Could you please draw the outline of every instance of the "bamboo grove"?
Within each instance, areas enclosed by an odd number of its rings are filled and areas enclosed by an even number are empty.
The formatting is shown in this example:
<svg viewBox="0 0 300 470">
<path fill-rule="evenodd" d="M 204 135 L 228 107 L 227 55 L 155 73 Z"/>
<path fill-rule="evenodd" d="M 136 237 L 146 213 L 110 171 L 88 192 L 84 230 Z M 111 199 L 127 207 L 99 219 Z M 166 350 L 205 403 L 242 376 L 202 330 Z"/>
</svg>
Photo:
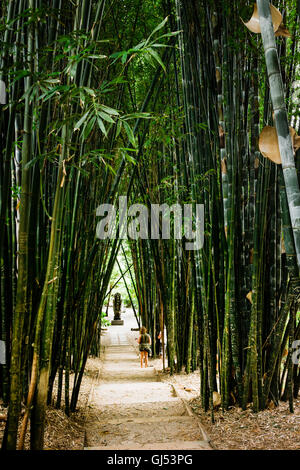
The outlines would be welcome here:
<svg viewBox="0 0 300 470">
<path fill-rule="evenodd" d="M 297 139 L 299 128 L 299 97 L 295 85 L 299 79 L 299 25 L 300 5 L 298 0 L 273 1 L 284 17 L 274 34 L 269 1 L 256 2 L 263 30 L 256 34 L 245 25 L 253 13 L 254 3 L 222 0 L 146 0 L 115 1 L 9 0 L 1 3 L 0 42 L 0 136 L 1 148 L 0 171 L 0 338 L 5 346 L 6 359 L 0 366 L 0 396 L 8 410 L 3 449 L 22 449 L 29 429 L 31 449 L 43 449 L 46 405 L 63 407 L 67 415 L 75 411 L 87 358 L 100 351 L 102 310 L 110 294 L 110 278 L 115 265 L 119 266 L 118 255 L 124 258 L 138 306 L 136 320 L 147 327 L 154 341 L 161 330 L 165 364 L 171 372 L 200 370 L 199 391 L 204 409 L 214 414 L 214 393 L 220 394 L 223 410 L 233 405 L 261 410 L 282 400 L 288 401 L 291 413 L 300 388 L 300 368 L 292 361 L 294 340 L 300 340 L 299 305 L 299 256 L 297 207 L 299 199 Z M 202 250 L 186 251 L 185 240 L 148 240 L 96 239 L 97 207 L 102 203 L 112 203 L 125 194 L 131 203 L 156 204 L 205 204 L 205 242 Z M 282 163 L 275 164 L 261 148 L 262 130 L 277 128 Z M 283 81 L 284 98 L 274 87 L 270 71 L 274 64 L 263 51 L 270 47 L 269 40 L 277 40 L 272 53 L 279 57 L 278 78 Z M 295 130 L 292 145 L 286 120 Z M 283 140 L 291 145 L 286 155 Z"/>
</svg>

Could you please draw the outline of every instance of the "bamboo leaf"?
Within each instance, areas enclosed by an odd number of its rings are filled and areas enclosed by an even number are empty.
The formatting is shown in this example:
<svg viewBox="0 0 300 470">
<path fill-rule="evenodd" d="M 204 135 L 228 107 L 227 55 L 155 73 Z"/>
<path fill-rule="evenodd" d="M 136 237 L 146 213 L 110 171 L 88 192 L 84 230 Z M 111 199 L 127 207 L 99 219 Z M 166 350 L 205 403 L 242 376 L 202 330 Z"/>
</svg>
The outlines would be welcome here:
<svg viewBox="0 0 300 470">
<path fill-rule="evenodd" d="M 135 47 L 128 50 L 128 53 L 131 53 L 138 52 L 144 48 L 146 44 L 146 41 L 143 41 L 136 46 Z"/>
<path fill-rule="evenodd" d="M 114 124 L 114 120 L 112 119 L 110 115 L 104 112 L 99 111 L 99 115 L 106 121 L 110 123 Z"/>
<path fill-rule="evenodd" d="M 179 34 L 183 32 L 182 30 L 179 30 L 177 31 L 166 33 L 162 35 L 157 37 L 156 40 L 158 40 L 164 38 L 174 37 L 179 35 Z M 151 45 L 152 47 L 152 44 Z"/>
<path fill-rule="evenodd" d="M 88 110 L 87 114 L 86 112 L 75 125 L 74 127 L 74 131 L 79 130 L 82 125 L 88 117 L 90 113 Z"/>
<path fill-rule="evenodd" d="M 94 90 L 88 87 L 82 87 L 83 90 L 90 95 L 94 97 L 96 96 L 96 94 Z"/>
<path fill-rule="evenodd" d="M 121 60 L 122 64 L 125 64 L 127 59 L 127 52 L 125 52 L 122 56 Z"/>
<path fill-rule="evenodd" d="M 151 48 L 148 48 L 147 50 L 151 55 L 161 66 L 166 73 L 166 68 L 161 59 L 161 58 L 157 52 Z"/>
<path fill-rule="evenodd" d="M 133 133 L 133 131 L 132 129 L 126 121 L 123 121 L 123 124 L 129 140 L 131 144 L 135 147 L 137 147 L 137 142 Z"/>
<path fill-rule="evenodd" d="M 150 39 L 155 33 L 163 28 L 167 22 L 169 17 L 167 16 L 151 33 L 148 38 L 146 42 L 147 43 L 148 43 Z"/>
<path fill-rule="evenodd" d="M 121 131 L 122 127 L 122 120 L 119 119 L 117 123 L 116 138 L 118 137 Z"/>
<path fill-rule="evenodd" d="M 97 119 L 98 125 L 100 129 L 107 138 L 107 132 L 103 122 L 101 118 L 98 115 Z"/>
<path fill-rule="evenodd" d="M 91 59 L 104 59 L 108 57 L 105 55 L 99 55 L 93 54 L 95 55 L 89 55 L 88 58 Z"/>
<path fill-rule="evenodd" d="M 93 116 L 86 124 L 84 127 L 81 136 L 82 134 L 83 139 L 87 139 L 89 136 L 94 126 L 96 120 L 96 116 Z"/>
<path fill-rule="evenodd" d="M 135 165 L 137 164 L 137 163 L 136 159 L 126 152 L 124 152 L 123 155 L 127 161 Z"/>
<path fill-rule="evenodd" d="M 119 116 L 119 112 L 116 110 L 105 105 L 101 105 L 100 108 L 102 108 L 105 113 L 116 116 Z"/>
<path fill-rule="evenodd" d="M 124 116 L 122 116 L 122 120 L 124 121 L 132 119 L 151 119 L 152 117 L 150 113 L 132 113 Z"/>
</svg>

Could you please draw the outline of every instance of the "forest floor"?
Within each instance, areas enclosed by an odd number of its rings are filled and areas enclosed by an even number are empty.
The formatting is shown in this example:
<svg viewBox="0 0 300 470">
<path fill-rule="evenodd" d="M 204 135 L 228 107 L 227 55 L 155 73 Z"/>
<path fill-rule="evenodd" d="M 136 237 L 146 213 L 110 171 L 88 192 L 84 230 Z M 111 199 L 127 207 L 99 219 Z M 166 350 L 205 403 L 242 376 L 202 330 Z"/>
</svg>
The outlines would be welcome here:
<svg viewBox="0 0 300 470">
<path fill-rule="evenodd" d="M 90 393 L 94 383 L 98 376 L 100 359 L 89 358 L 83 379 L 76 412 L 71 414 L 70 417 L 66 416 L 64 410 L 55 408 L 55 401 L 57 389 L 57 383 L 54 384 L 53 391 L 53 403 L 47 408 L 46 415 L 45 437 L 44 450 L 83 450 L 84 444 L 86 409 Z M 7 416 L 7 410 L 0 400 L 0 448 L 5 428 L 5 420 L 1 419 Z M 29 432 L 27 432 L 24 449 L 26 450 L 30 449 Z M 70 374 L 70 391 L 72 388 L 74 375 Z M 62 398 L 62 407 L 65 401 Z M 24 415 L 24 407 L 21 414 Z M 19 421 L 21 425 L 22 415 Z"/>
<path fill-rule="evenodd" d="M 144 412 L 154 422 L 155 435 L 164 434 L 160 448 L 167 448 L 168 443 L 175 442 L 176 428 L 184 437 L 187 445 L 190 434 L 197 441 L 201 442 L 203 437 L 187 417 L 184 403 L 178 399 L 178 396 L 186 402 L 200 422 L 209 437 L 212 448 L 220 450 L 285 450 L 300 449 L 300 400 L 295 400 L 295 414 L 289 413 L 288 403 L 282 401 L 278 407 L 255 413 L 249 408 L 243 411 L 235 405 L 225 412 L 220 409 L 215 409 L 215 424 L 211 423 L 210 414 L 202 411 L 199 396 L 199 371 L 188 375 L 183 372 L 170 377 L 167 371 L 163 372 L 162 359 L 150 359 L 148 369 L 140 369 L 137 353 L 137 331 L 127 331 L 127 338 L 134 354 L 127 358 L 131 365 L 130 386 L 127 380 L 121 373 L 121 381 L 125 387 L 122 394 L 120 390 L 120 381 L 111 380 L 116 371 L 116 364 L 107 369 L 104 359 L 92 358 L 88 360 L 83 380 L 76 412 L 67 417 L 62 409 L 55 409 L 55 401 L 47 410 L 45 437 L 45 449 L 54 450 L 81 450 L 85 447 L 98 446 L 108 449 L 110 445 L 120 448 L 124 442 L 124 436 L 131 432 L 131 439 L 139 438 L 136 431 L 137 424 Z M 2 440 L 5 424 L 5 417 L 7 410 L 0 401 L 0 444 Z M 151 448 L 152 432 L 147 423 L 147 429 L 145 441 L 146 448 Z M 163 422 L 159 431 L 156 424 L 157 414 Z M 111 360 L 119 348 L 109 351 Z M 27 436 L 24 449 L 29 449 L 29 437 Z M 137 393 L 144 396 L 142 402 L 136 399 Z M 118 407 L 121 398 L 123 401 L 122 410 Z M 57 387 L 55 383 L 53 396 L 55 399 Z M 153 401 L 153 394 L 160 397 Z M 180 439 L 176 442 L 180 447 Z"/>
</svg>

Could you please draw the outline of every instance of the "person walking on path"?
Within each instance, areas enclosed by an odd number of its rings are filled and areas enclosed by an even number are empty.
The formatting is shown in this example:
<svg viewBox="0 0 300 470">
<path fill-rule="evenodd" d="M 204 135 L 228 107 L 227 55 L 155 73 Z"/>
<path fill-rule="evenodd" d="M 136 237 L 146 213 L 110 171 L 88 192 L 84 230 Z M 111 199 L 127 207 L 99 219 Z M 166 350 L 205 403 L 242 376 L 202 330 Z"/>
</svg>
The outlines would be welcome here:
<svg viewBox="0 0 300 470">
<path fill-rule="evenodd" d="M 157 333 L 156 350 L 156 355 L 160 358 L 162 358 L 162 334 L 160 330 L 158 334 Z"/>
<path fill-rule="evenodd" d="M 151 347 L 151 338 L 146 329 L 143 325 L 140 330 L 140 335 L 138 340 L 140 355 L 141 353 L 141 369 L 143 366 L 143 362 L 145 363 L 145 367 L 148 367 L 148 355 L 151 350 L 150 345 Z"/>
</svg>

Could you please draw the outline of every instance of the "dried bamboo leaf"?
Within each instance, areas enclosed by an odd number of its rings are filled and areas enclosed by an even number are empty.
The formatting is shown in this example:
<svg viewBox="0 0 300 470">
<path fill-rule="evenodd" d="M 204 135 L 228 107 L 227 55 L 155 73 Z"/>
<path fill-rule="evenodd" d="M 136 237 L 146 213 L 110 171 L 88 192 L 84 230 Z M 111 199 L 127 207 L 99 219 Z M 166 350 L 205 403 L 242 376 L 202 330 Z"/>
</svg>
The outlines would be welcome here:
<svg viewBox="0 0 300 470">
<path fill-rule="evenodd" d="M 221 396 L 218 392 L 214 391 L 213 394 L 213 407 L 216 408 L 220 406 L 221 404 Z"/>
<path fill-rule="evenodd" d="M 227 166 L 226 159 L 225 157 L 222 161 L 221 159 L 221 168 L 222 174 L 227 174 Z"/>
<path fill-rule="evenodd" d="M 219 134 L 220 144 L 220 148 L 224 148 L 225 144 L 225 133 L 223 127 L 219 125 Z"/>
<path fill-rule="evenodd" d="M 246 297 L 252 305 L 253 302 L 252 301 L 252 291 L 250 291 L 247 295 Z"/>
<path fill-rule="evenodd" d="M 291 37 L 291 35 L 289 31 L 283 24 L 283 22 L 279 27 L 277 31 L 275 32 L 275 36 L 290 37 Z"/>
<path fill-rule="evenodd" d="M 63 160 L 63 175 L 60 186 L 62 188 L 64 186 L 65 178 L 67 174 L 65 166 L 65 160 Z"/>
<path fill-rule="evenodd" d="M 279 148 L 277 132 L 275 127 L 271 126 L 265 126 L 262 131 L 259 138 L 259 149 L 262 155 L 277 164 L 281 164 L 281 158 Z M 295 130 L 290 126 L 290 132 L 295 152 L 300 146 L 300 137 L 297 135 Z"/>
<path fill-rule="evenodd" d="M 300 147 L 300 136 L 296 135 L 295 135 L 293 143 L 294 151 L 297 152 Z"/>
<path fill-rule="evenodd" d="M 256 33 L 261 33 L 258 10 L 257 8 L 257 4 L 255 2 L 253 14 L 250 20 L 246 23 L 243 21 L 244 24 L 251 32 Z M 274 32 L 276 32 L 279 28 L 283 20 L 283 18 L 279 10 L 272 5 L 270 5 L 271 11 L 272 20 L 273 22 Z"/>
<path fill-rule="evenodd" d="M 259 138 L 259 149 L 261 153 L 265 158 L 269 158 L 272 161 L 277 164 L 281 164 L 281 159 L 279 149 L 278 138 L 277 133 L 275 127 L 270 126 L 266 126 L 262 131 Z"/>
</svg>

